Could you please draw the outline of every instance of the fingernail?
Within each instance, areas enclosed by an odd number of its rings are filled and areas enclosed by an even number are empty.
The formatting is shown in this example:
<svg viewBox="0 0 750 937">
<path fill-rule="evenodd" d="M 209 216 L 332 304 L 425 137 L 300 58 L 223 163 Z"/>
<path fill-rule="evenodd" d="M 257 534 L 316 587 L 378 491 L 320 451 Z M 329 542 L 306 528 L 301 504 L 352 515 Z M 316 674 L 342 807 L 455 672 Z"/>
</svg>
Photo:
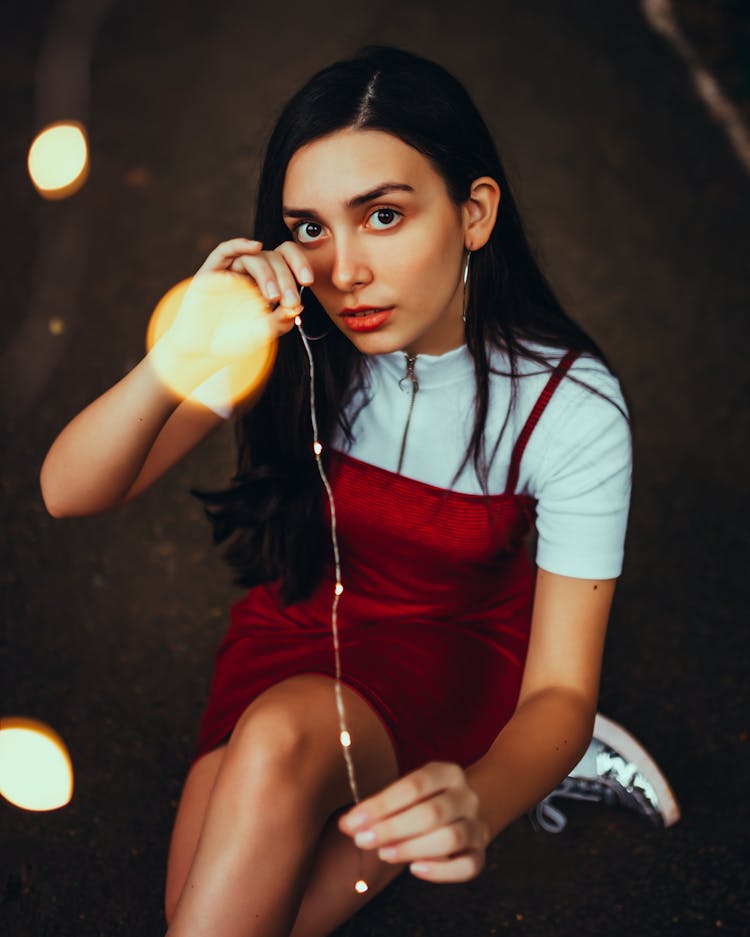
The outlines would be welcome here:
<svg viewBox="0 0 750 937">
<path fill-rule="evenodd" d="M 354 839 L 357 846 L 363 846 L 372 844 L 375 840 L 376 834 L 371 830 L 360 832 L 355 835 Z"/>
<path fill-rule="evenodd" d="M 378 850 L 378 855 L 382 860 L 388 860 L 396 858 L 397 853 L 397 849 L 394 847 L 383 847 Z"/>
<path fill-rule="evenodd" d="M 355 829 L 365 823 L 367 819 L 365 812 L 358 812 L 354 811 L 345 818 L 345 822 L 348 828 Z"/>
<path fill-rule="evenodd" d="M 284 292 L 283 299 L 283 304 L 288 307 L 296 307 L 299 303 L 299 299 L 295 291 L 291 289 L 289 289 Z"/>
<path fill-rule="evenodd" d="M 300 272 L 300 279 L 305 282 L 312 282 L 313 278 L 312 271 L 308 268 L 303 268 Z"/>
<path fill-rule="evenodd" d="M 277 298 L 280 294 L 278 287 L 274 281 L 268 281 L 266 285 L 266 294 L 269 299 L 273 299 Z"/>
</svg>

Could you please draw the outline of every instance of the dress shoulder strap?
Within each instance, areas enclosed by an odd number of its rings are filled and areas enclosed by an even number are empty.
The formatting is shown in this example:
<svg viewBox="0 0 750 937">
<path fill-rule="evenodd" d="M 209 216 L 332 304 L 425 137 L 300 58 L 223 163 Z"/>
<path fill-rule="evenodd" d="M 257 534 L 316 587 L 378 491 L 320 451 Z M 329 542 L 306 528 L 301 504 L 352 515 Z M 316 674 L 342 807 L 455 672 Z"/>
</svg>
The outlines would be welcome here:
<svg viewBox="0 0 750 937">
<path fill-rule="evenodd" d="M 571 350 L 565 354 L 553 371 L 535 404 L 513 448 L 507 479 L 505 494 L 513 494 L 518 480 L 521 459 L 526 446 L 535 426 L 560 382 L 570 367 L 579 355 L 579 351 Z"/>
</svg>

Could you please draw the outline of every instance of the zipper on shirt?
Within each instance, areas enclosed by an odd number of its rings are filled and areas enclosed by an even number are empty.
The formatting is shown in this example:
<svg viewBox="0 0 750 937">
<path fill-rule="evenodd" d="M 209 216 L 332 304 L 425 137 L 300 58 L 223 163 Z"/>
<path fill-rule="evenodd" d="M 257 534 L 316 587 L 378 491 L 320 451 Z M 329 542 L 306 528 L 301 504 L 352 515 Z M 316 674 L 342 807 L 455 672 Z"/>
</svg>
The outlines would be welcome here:
<svg viewBox="0 0 750 937">
<path fill-rule="evenodd" d="M 399 388 L 403 391 L 408 391 L 408 381 L 411 385 L 411 396 L 408 414 L 402 440 L 397 470 L 398 475 L 401 471 L 405 452 L 407 437 L 414 405 L 414 401 L 419 387 L 418 381 L 414 371 L 414 366 L 418 355 L 406 353 L 406 372 L 404 377 L 399 380 Z"/>
</svg>

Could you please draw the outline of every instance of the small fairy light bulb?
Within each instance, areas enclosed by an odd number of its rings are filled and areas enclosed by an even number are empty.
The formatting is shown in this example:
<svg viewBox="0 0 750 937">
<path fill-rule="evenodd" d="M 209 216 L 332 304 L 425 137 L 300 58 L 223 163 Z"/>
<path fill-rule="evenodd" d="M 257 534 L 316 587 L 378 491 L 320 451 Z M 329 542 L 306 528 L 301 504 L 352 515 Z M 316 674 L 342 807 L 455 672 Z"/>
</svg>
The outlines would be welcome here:
<svg viewBox="0 0 750 937">
<path fill-rule="evenodd" d="M 316 455 L 320 455 L 322 452 L 323 447 L 321 443 L 317 441 L 316 441 L 313 446 L 314 451 Z"/>
<path fill-rule="evenodd" d="M 301 327 L 301 320 L 300 316 L 296 316 L 294 320 L 294 322 L 295 326 L 300 327 Z"/>
<path fill-rule="evenodd" d="M 335 590 L 334 590 L 336 595 L 339 596 L 343 593 L 344 589 L 343 585 L 340 581 L 335 584 Z"/>
<path fill-rule="evenodd" d="M 359 879 L 355 884 L 355 890 L 361 894 L 367 892 L 369 887 L 365 880 Z"/>
<path fill-rule="evenodd" d="M 340 742 L 343 747 L 351 747 L 351 738 L 349 732 L 343 729 L 340 734 Z"/>
</svg>

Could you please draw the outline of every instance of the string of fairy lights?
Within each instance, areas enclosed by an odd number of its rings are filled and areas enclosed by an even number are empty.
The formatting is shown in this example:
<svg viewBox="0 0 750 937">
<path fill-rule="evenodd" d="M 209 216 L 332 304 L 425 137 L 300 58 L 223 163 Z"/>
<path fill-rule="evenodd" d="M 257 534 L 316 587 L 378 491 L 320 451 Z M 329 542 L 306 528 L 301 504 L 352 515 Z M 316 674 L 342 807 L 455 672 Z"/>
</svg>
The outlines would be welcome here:
<svg viewBox="0 0 750 937">
<path fill-rule="evenodd" d="M 315 373 L 313 356 L 308 337 L 304 331 L 300 315 L 293 320 L 301 337 L 308 361 L 310 413 L 313 437 L 313 451 L 317 468 L 328 499 L 330 514 L 330 526 L 334 565 L 334 584 L 331 611 L 331 622 L 335 663 L 335 681 L 334 685 L 340 732 L 339 738 L 345 761 L 350 789 L 354 803 L 358 803 L 360 799 L 351 752 L 351 735 L 348 729 L 341 685 L 341 673 L 340 648 L 338 630 L 338 605 L 344 590 L 342 581 L 340 555 L 338 540 L 335 502 L 332 489 L 323 464 L 323 446 L 319 438 L 315 401 Z M 368 885 L 361 874 L 355 884 L 355 889 L 359 894 L 368 891 Z M 363 857 L 360 851 L 359 858 L 361 872 Z"/>
</svg>

